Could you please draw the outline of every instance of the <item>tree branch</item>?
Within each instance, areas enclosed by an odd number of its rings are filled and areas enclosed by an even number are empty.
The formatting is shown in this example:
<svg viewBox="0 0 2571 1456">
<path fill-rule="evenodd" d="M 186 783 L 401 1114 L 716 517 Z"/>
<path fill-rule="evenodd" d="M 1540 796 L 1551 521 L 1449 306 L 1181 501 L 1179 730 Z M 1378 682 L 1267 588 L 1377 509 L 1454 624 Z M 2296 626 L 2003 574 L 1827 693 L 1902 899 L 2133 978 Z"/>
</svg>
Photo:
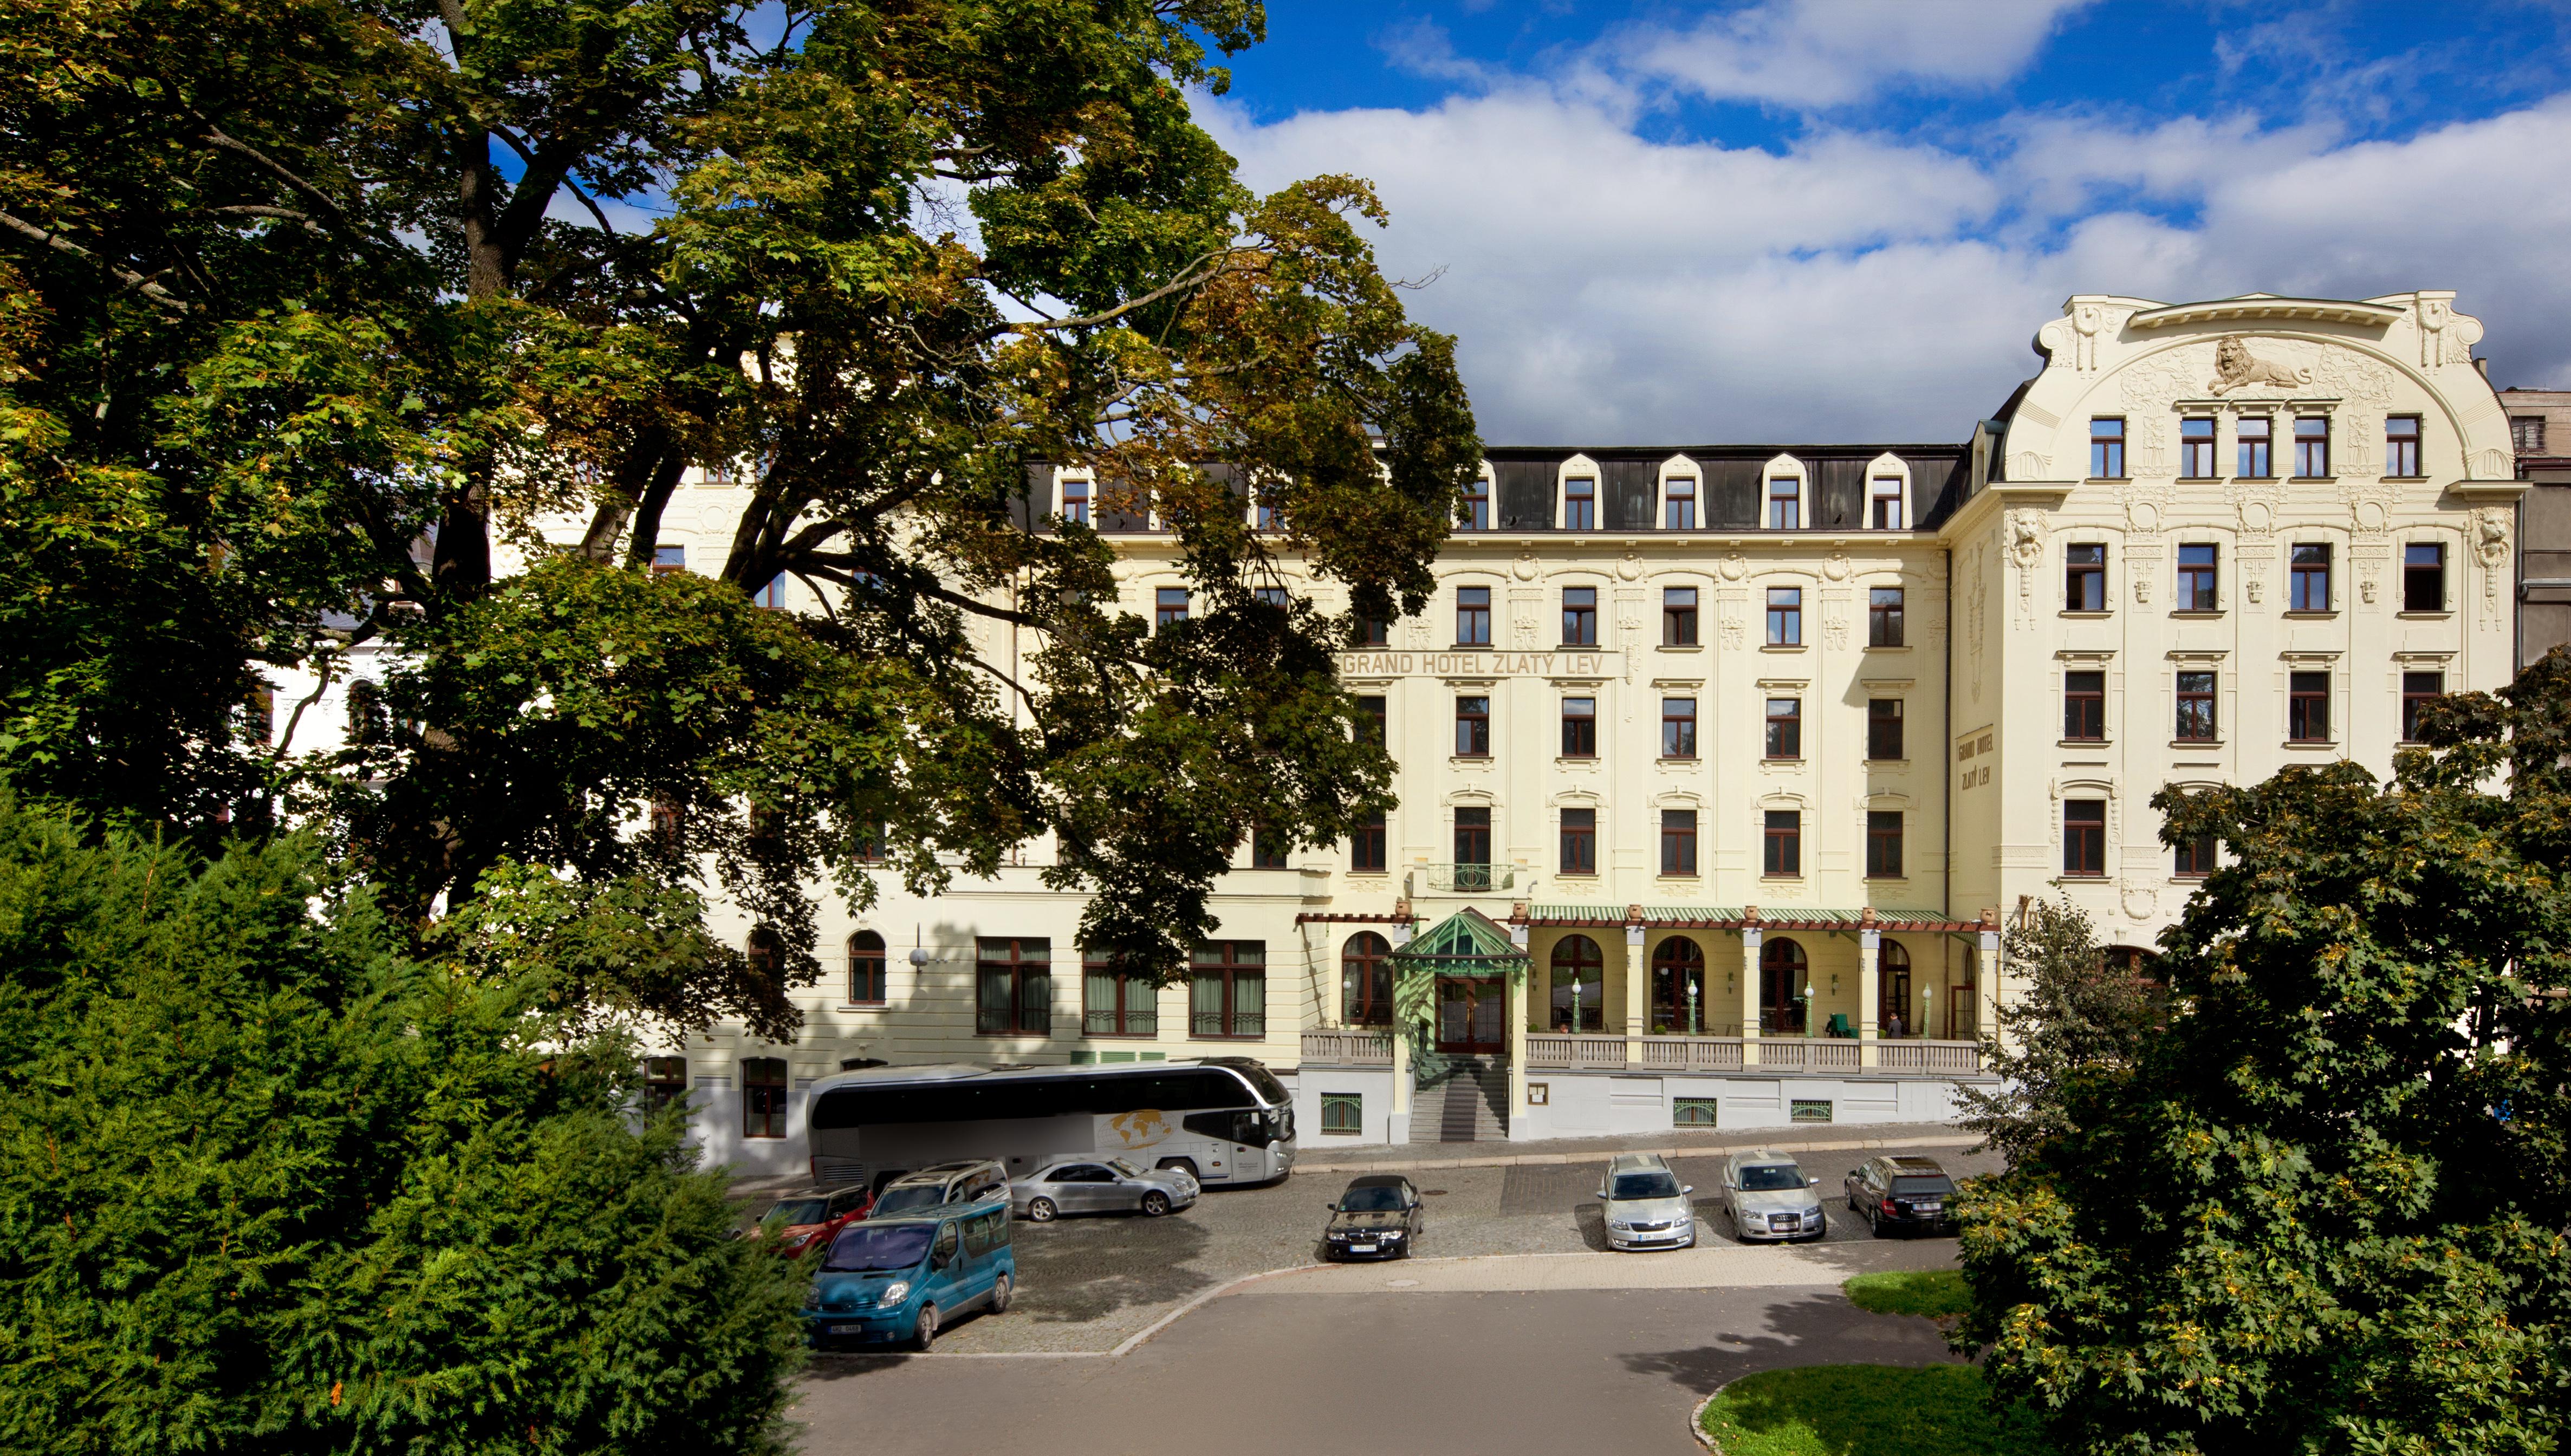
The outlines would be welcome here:
<svg viewBox="0 0 2571 1456">
<path fill-rule="evenodd" d="M 1246 248 L 1228 248 L 1216 253 L 1201 254 L 1183 267 L 1180 274 L 1170 282 L 1109 309 L 1090 314 L 1028 322 L 1008 322 L 986 330 L 982 336 L 988 338 L 1008 333 L 1035 333 L 1096 326 L 1109 323 L 1166 298 L 1201 286 L 1234 269 L 1234 259 L 1255 250 Z"/>
<path fill-rule="evenodd" d="M 202 113 L 188 106 L 189 114 L 205 127 L 204 140 L 213 146 L 245 156 L 297 192 L 310 199 L 326 213 L 336 225 L 350 227 L 350 220 L 341 205 L 316 186 L 276 161 L 263 152 L 225 133 Z"/>
<path fill-rule="evenodd" d="M 127 286 L 182 314 L 194 311 L 194 306 L 141 273 L 106 260 L 94 251 L 61 236 L 5 212 L 0 212 L 0 224 L 43 245 L 90 262 L 114 275 Z"/>
</svg>

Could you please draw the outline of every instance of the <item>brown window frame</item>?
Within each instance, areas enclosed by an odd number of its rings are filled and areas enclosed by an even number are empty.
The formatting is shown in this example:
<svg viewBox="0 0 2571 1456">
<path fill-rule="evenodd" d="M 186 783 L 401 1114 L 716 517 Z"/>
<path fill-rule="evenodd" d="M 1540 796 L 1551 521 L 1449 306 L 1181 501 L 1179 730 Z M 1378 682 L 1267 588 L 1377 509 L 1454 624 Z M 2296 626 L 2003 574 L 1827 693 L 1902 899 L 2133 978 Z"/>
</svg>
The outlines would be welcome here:
<svg viewBox="0 0 2571 1456">
<path fill-rule="evenodd" d="M 787 1062 L 781 1058 L 751 1057 L 740 1062 L 743 1091 L 744 1139 L 770 1142 L 786 1138 L 790 1086 Z"/>
<path fill-rule="evenodd" d="M 1588 531 L 1596 529 L 1596 482 L 1594 478 L 1574 476 L 1566 480 L 1563 529 L 1567 531 Z"/>
<path fill-rule="evenodd" d="M 1155 589 L 1155 606 L 1154 629 L 1155 635 L 1190 619 L 1189 589 L 1164 587 Z"/>
<path fill-rule="evenodd" d="M 2212 670 L 2189 669 L 2177 671 L 2174 676 L 2175 712 L 2173 739 L 2180 742 L 2211 743 L 2220 742 L 2219 674 Z M 2201 707 L 2201 715 L 2191 715 L 2191 705 Z M 2191 717 L 2201 718 L 2201 723 L 2191 724 Z M 2191 686 L 2195 680 L 2202 680 L 2202 687 Z M 2200 726 L 2203 732 L 2190 731 Z"/>
<path fill-rule="evenodd" d="M 1494 843 L 1491 809 L 1485 805 L 1462 805 L 1456 807 L 1451 836 L 1455 857 L 1453 862 L 1458 865 L 1490 866 Z M 1465 854 L 1468 833 L 1478 833 L 1479 855 Z"/>
<path fill-rule="evenodd" d="M 1250 869 L 1279 870 L 1289 868 L 1288 850 L 1282 836 L 1276 831 L 1265 826 L 1254 825 L 1248 837 L 1250 841 Z"/>
<path fill-rule="evenodd" d="M 1764 517 L 1768 530 L 1800 530 L 1801 526 L 1801 511 L 1802 478 L 1790 475 L 1769 478 L 1765 497 L 1767 508 Z M 1781 493 L 1779 486 L 1789 487 Z"/>
<path fill-rule="evenodd" d="M 1885 587 L 1878 586 L 1868 588 L 1868 646 L 1874 648 L 1898 648 L 1906 645 L 1906 606 L 1905 589 L 1899 586 Z"/>
<path fill-rule="evenodd" d="M 977 937 L 975 975 L 976 1034 L 986 1036 L 1052 1036 L 1052 987 L 1049 937 Z M 994 1006 L 987 998 L 994 969 L 1007 978 L 1008 999 L 1005 1005 Z M 993 947 L 1006 947 L 1005 957 L 994 957 Z M 1036 959 L 1026 955 L 1029 946 L 1039 947 Z"/>
<path fill-rule="evenodd" d="M 2181 418 L 2179 479 L 2200 481 L 2218 479 L 2219 428 L 2215 419 L 2209 416 L 2186 416 Z M 2192 432 L 2199 425 L 2203 426 L 2202 434 Z"/>
<path fill-rule="evenodd" d="M 1664 629 L 1663 646 L 1699 646 L 1699 589 L 1694 587 L 1664 589 L 1663 623 Z M 1678 599 L 1684 593 L 1684 602 Z"/>
<path fill-rule="evenodd" d="M 1597 589 L 1593 587 L 1567 587 L 1562 590 L 1561 612 L 1562 618 L 1562 647 L 1591 647 L 1598 643 L 1598 616 Z"/>
<path fill-rule="evenodd" d="M 2298 542 L 2289 545 L 2290 573 L 2288 608 L 2290 612 L 2322 613 L 2333 611 L 2332 571 L 2334 554 L 2328 542 Z M 2304 557 L 2307 552 L 2318 553 L 2316 561 L 2309 561 Z M 2318 605 L 2314 605 L 2315 587 Z"/>
<path fill-rule="evenodd" d="M 648 1056 L 643 1059 L 644 1082 L 643 1086 L 644 1108 L 647 1114 L 656 1114 L 689 1092 L 688 1059 L 682 1055 Z"/>
<path fill-rule="evenodd" d="M 1766 645 L 1773 647 L 1801 647 L 1802 591 L 1800 587 L 1771 587 L 1766 590 Z"/>
<path fill-rule="evenodd" d="M 1660 836 L 1660 875 L 1693 877 L 1698 874 L 1698 815 L 1696 810 L 1664 808 L 1661 813 Z"/>
<path fill-rule="evenodd" d="M 1361 695 L 1356 698 L 1358 710 L 1358 732 L 1371 735 L 1366 739 L 1380 747 L 1388 744 L 1388 701 L 1384 695 Z"/>
<path fill-rule="evenodd" d="M 2063 738 L 2068 741 L 2101 742 L 2106 740 L 2106 672 L 2083 670 L 2065 673 Z"/>
<path fill-rule="evenodd" d="M 1461 491 L 1462 512 L 1456 530 L 1474 532 L 1490 530 L 1490 480 L 1477 476 L 1464 482 Z"/>
<path fill-rule="evenodd" d="M 2447 611 L 2446 568 L 2446 550 L 2443 542 L 2403 542 L 2402 611 L 2441 613 Z M 2430 560 L 2423 564 L 2413 561 L 2413 552 L 2430 553 Z M 2426 590 L 2426 598 L 2434 605 L 2421 606 L 2423 585 Z"/>
<path fill-rule="evenodd" d="M 2126 420 L 2119 416 L 2092 417 L 2090 424 L 2090 479 L 2125 479 Z"/>
<path fill-rule="evenodd" d="M 1389 643 L 1389 621 L 1384 618 L 1370 615 L 1359 618 L 1355 636 L 1355 645 L 1359 647 L 1386 647 Z"/>
<path fill-rule="evenodd" d="M 2102 613 L 2108 610 L 2109 598 L 2106 589 L 2107 548 L 2104 543 L 2079 542 L 2065 544 L 2064 607 L 2065 612 Z M 2095 553 L 2085 557 L 2079 553 Z"/>
<path fill-rule="evenodd" d="M 2331 473 L 2330 417 L 2326 415 L 2300 415 L 2295 418 L 2295 478 L 2309 480 L 2329 478 Z M 2317 433 L 2309 432 L 2308 426 L 2319 425 Z"/>
<path fill-rule="evenodd" d="M 1087 526 L 1092 524 L 1092 494 L 1090 481 L 1075 478 L 1063 480 L 1063 494 L 1060 515 L 1065 522 Z"/>
<path fill-rule="evenodd" d="M 1867 705 L 1867 760 L 1877 762 L 1891 762 L 1905 759 L 1903 699 L 1869 699 Z"/>
<path fill-rule="evenodd" d="M 1694 477 L 1673 477 L 1667 481 L 1664 490 L 1664 530 L 1693 531 L 1699 529 L 1697 483 Z"/>
<path fill-rule="evenodd" d="M 1346 1027 L 1391 1026 L 1393 1012 L 1393 970 L 1390 944 L 1378 933 L 1363 930 L 1351 936 L 1342 946 L 1340 1024 Z"/>
<path fill-rule="evenodd" d="M 1903 483 L 1899 476 L 1876 476 L 1870 478 L 1867 502 L 1868 529 L 1894 531 L 1907 529 Z"/>
<path fill-rule="evenodd" d="M 1084 951 L 1082 961 L 1082 1037 L 1152 1039 L 1158 1036 L 1159 988 L 1140 975 L 1119 971 L 1113 959 Z M 1096 1004 L 1101 982 L 1112 991 L 1111 1005 Z"/>
<path fill-rule="evenodd" d="M 1566 697 L 1560 701 L 1560 756 L 1567 758 L 1592 759 L 1598 755 L 1596 699 L 1589 697 Z"/>
<path fill-rule="evenodd" d="M 2294 671 L 2289 673 L 2288 739 L 2300 743 L 2326 743 L 2330 741 L 2330 693 L 2328 672 Z"/>
<path fill-rule="evenodd" d="M 1694 759 L 1698 756 L 1697 712 L 1698 700 L 1693 697 L 1664 697 L 1662 701 L 1661 727 L 1662 730 L 1661 757 L 1667 759 Z"/>
<path fill-rule="evenodd" d="M 1492 589 L 1488 587 L 1458 587 L 1456 603 L 1456 647 L 1487 647 L 1491 645 L 1492 623 Z"/>
<path fill-rule="evenodd" d="M 1456 700 L 1456 722 L 1455 757 L 1486 758 L 1490 756 L 1490 699 L 1486 696 L 1459 696 Z M 1467 705 L 1478 705 L 1469 710 Z"/>
<path fill-rule="evenodd" d="M 2385 418 L 2385 478 L 2415 479 L 2423 477 L 2421 457 L 2424 431 L 2422 417 L 2418 415 L 2390 415 Z M 2407 430 L 2399 428 L 2406 423 Z"/>
<path fill-rule="evenodd" d="M 2221 611 L 2220 584 L 2220 548 L 2218 543 L 2202 542 L 2183 542 L 2178 547 L 2175 612 L 2212 614 Z M 2191 560 L 2190 553 L 2202 553 L 2202 559 Z"/>
<path fill-rule="evenodd" d="M 2105 875 L 2105 799 L 2065 799 L 2063 809 L 2064 877 L 2099 878 Z"/>
<path fill-rule="evenodd" d="M 2399 712 L 2400 740 L 2406 743 L 2417 742 L 2417 718 L 2420 707 L 2445 695 L 2443 670 L 2413 671 L 2406 670 L 2401 673 Z"/>
<path fill-rule="evenodd" d="M 2217 835 L 2209 833 L 2183 838 L 2174 848 L 2173 875 L 2180 878 L 2202 878 L 2210 874 L 2216 866 Z"/>
<path fill-rule="evenodd" d="M 1763 758 L 1772 761 L 1789 761 L 1801 759 L 1800 734 L 1800 698 L 1770 698 L 1765 701 L 1766 711 Z"/>
<path fill-rule="evenodd" d="M 1376 810 L 1359 826 L 1351 837 L 1350 869 L 1352 873 L 1380 873 L 1388 871 L 1388 828 L 1384 811 Z"/>
<path fill-rule="evenodd" d="M 889 957 L 884 938 L 877 932 L 861 930 L 850 935 L 846 943 L 848 963 L 847 1004 L 879 1007 L 887 1003 Z"/>
<path fill-rule="evenodd" d="M 1196 1040 L 1261 1040 L 1267 1035 L 1267 967 L 1264 957 L 1265 941 L 1229 940 L 1203 943 L 1191 954 L 1189 1038 Z M 1220 979 L 1222 986 L 1215 1031 L 1205 1030 L 1205 1014 L 1197 1009 L 1200 982 Z M 1246 971 L 1255 968 L 1260 986 L 1259 1005 L 1255 1012 L 1244 1012 L 1240 987 Z M 1239 960 L 1243 947 L 1258 946 L 1261 958 L 1255 963 Z M 1218 953 L 1223 959 L 1210 962 L 1200 958 L 1210 951 Z M 1258 1021 L 1256 1028 L 1244 1029 L 1252 1016 Z"/>
<path fill-rule="evenodd" d="M 1763 877 L 1800 878 L 1800 810 L 1764 810 L 1763 829 Z"/>
<path fill-rule="evenodd" d="M 2246 479 L 2274 479 L 2274 419 L 2267 415 L 2245 415 L 2235 421 L 2236 452 L 2236 477 Z"/>
<path fill-rule="evenodd" d="M 1866 815 L 1865 878 L 1904 879 L 1903 858 L 1903 814 L 1898 810 L 1867 810 Z"/>
<path fill-rule="evenodd" d="M 1568 807 L 1562 808 L 1558 831 L 1558 873 L 1567 876 L 1594 876 L 1598 873 L 1596 848 L 1597 834 L 1595 809 L 1590 807 Z"/>
<path fill-rule="evenodd" d="M 1602 1032 L 1605 1025 L 1604 984 L 1605 959 L 1601 947 L 1589 936 L 1574 933 L 1558 940 L 1548 956 L 1547 1021 L 1554 1032 Z M 1573 1007 L 1553 1000 L 1565 986 L 1596 987 L 1598 994 L 1578 997 L 1576 1027 Z"/>
</svg>

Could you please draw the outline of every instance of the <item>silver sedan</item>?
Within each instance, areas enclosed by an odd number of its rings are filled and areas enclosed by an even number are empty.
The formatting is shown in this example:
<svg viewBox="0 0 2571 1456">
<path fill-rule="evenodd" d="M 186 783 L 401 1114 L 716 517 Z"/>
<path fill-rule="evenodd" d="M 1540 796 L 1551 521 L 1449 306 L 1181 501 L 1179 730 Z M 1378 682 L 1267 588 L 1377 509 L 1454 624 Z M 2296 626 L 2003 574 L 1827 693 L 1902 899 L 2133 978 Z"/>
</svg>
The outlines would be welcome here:
<svg viewBox="0 0 2571 1456">
<path fill-rule="evenodd" d="M 1072 1155 L 1056 1158 L 1010 1184 L 1012 1210 L 1032 1221 L 1045 1222 L 1065 1214 L 1080 1213 L 1137 1212 L 1149 1216 L 1161 1216 L 1194 1204 L 1202 1191 L 1197 1178 L 1183 1169 L 1145 1169 L 1126 1159 Z"/>
</svg>

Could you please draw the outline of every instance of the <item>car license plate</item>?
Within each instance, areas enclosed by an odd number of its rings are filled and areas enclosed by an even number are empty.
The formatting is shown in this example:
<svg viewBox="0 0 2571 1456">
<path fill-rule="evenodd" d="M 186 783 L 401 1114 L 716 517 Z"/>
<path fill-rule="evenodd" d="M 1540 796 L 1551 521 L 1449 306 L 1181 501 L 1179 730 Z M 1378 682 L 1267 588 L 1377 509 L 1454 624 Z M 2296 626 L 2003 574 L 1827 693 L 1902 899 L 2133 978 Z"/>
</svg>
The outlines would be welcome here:
<svg viewBox="0 0 2571 1456">
<path fill-rule="evenodd" d="M 1943 1211 L 1943 1203 L 1924 1203 L 1912 1206 L 1915 1213 L 1931 1215 L 1941 1214 Z"/>
<path fill-rule="evenodd" d="M 853 1323 L 831 1324 L 826 1327 L 826 1333 L 833 1335 L 859 1335 L 866 1332 L 866 1328 L 863 1324 Z"/>
<path fill-rule="evenodd" d="M 1374 1243 L 1352 1243 L 1349 1247 L 1349 1251 L 1353 1253 L 1372 1253 L 1378 1251 L 1378 1245 Z"/>
</svg>

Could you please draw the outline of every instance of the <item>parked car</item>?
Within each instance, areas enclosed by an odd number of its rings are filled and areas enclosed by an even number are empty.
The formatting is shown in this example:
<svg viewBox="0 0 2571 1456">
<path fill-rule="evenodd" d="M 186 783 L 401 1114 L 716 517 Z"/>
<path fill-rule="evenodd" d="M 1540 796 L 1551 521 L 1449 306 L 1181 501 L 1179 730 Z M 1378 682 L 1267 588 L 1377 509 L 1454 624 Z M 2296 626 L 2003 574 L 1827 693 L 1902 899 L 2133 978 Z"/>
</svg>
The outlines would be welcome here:
<svg viewBox="0 0 2571 1456">
<path fill-rule="evenodd" d="M 1773 1150 L 1753 1150 L 1732 1155 L 1726 1162 L 1724 1205 L 1735 1237 L 1744 1240 L 1817 1240 L 1827 1231 L 1815 1178 L 1808 1178 L 1790 1155 Z"/>
<path fill-rule="evenodd" d="M 955 1203 L 965 1203 L 1005 1195 L 1009 1182 L 1003 1166 L 992 1160 L 968 1160 L 935 1165 L 900 1175 L 881 1186 L 876 1195 L 872 1217 L 922 1213 Z"/>
<path fill-rule="evenodd" d="M 1355 1177 L 1340 1197 L 1326 1206 L 1333 1214 L 1323 1229 L 1321 1244 L 1326 1259 L 1407 1257 L 1413 1250 L 1426 1222 L 1421 1198 L 1411 1181 L 1401 1175 L 1379 1174 Z"/>
<path fill-rule="evenodd" d="M 1045 1222 L 1065 1213 L 1137 1212 L 1155 1217 L 1192 1206 L 1201 1194 L 1200 1182 L 1183 1168 L 1146 1169 L 1125 1158 L 1100 1159 L 1092 1155 L 1066 1155 L 1050 1160 L 1008 1187 L 1012 1209 L 1032 1221 Z"/>
<path fill-rule="evenodd" d="M 1608 1245 L 1612 1249 L 1694 1246 L 1697 1237 L 1696 1214 L 1691 1199 L 1693 1186 L 1683 1186 L 1661 1156 L 1652 1154 L 1623 1154 L 1610 1159 L 1597 1194 L 1602 1203 Z"/>
<path fill-rule="evenodd" d="M 812 1195 L 799 1195 L 780 1199 L 760 1217 L 760 1226 L 776 1236 L 778 1253 L 797 1258 L 814 1249 L 827 1247 L 832 1237 L 849 1223 L 864 1219 L 873 1206 L 873 1196 L 865 1186 L 855 1185 Z"/>
<path fill-rule="evenodd" d="M 1951 1229 L 1950 1204 L 1957 1188 L 1938 1162 L 1926 1157 L 1877 1157 L 1849 1172 L 1844 1187 L 1848 1209 L 1865 1218 L 1876 1237 L 1889 1230 L 1940 1233 Z"/>
<path fill-rule="evenodd" d="M 808 1338 L 817 1346 L 836 1342 L 905 1343 L 922 1352 L 931 1348 L 940 1330 L 974 1308 L 1003 1313 L 1012 1301 L 1017 1270 L 1006 1203 L 992 1199 L 927 1214 L 872 1218 L 846 1226 L 833 1238 L 807 1292 L 803 1313 Z"/>
</svg>

